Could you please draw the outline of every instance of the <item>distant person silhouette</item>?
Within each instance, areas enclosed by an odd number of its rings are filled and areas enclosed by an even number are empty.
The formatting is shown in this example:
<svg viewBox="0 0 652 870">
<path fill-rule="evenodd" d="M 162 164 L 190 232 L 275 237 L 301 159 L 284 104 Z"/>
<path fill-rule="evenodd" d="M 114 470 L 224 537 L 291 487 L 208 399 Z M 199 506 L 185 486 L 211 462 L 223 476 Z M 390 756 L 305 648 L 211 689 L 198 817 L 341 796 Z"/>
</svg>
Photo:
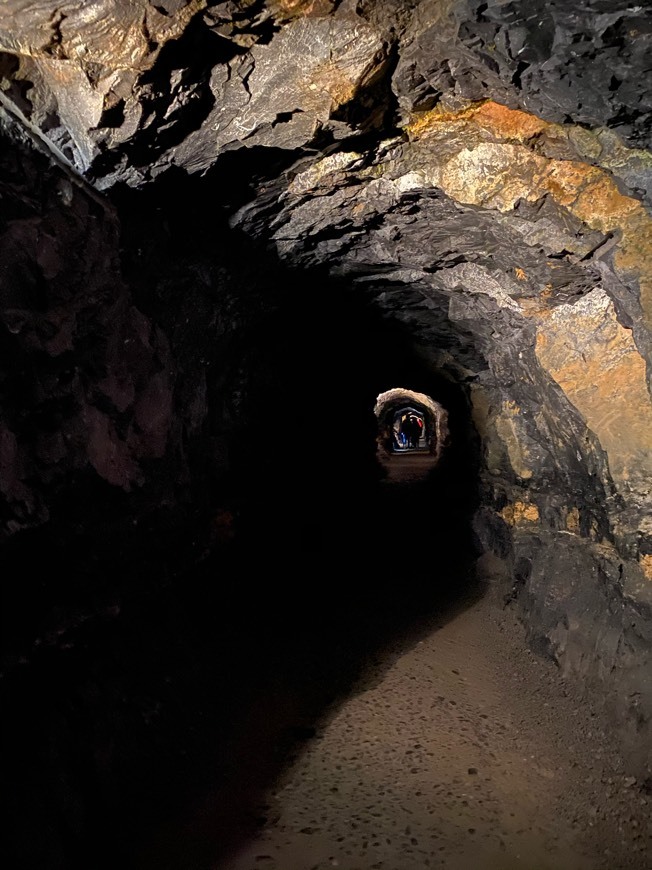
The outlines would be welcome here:
<svg viewBox="0 0 652 870">
<path fill-rule="evenodd" d="M 414 449 L 418 448 L 421 433 L 421 429 L 418 418 L 414 416 L 410 418 L 410 447 Z"/>
<path fill-rule="evenodd" d="M 401 432 L 404 433 L 406 446 L 411 449 L 418 448 L 421 435 L 421 427 L 422 425 L 419 419 L 415 416 L 407 415 L 401 424 Z"/>
<path fill-rule="evenodd" d="M 400 425 L 399 434 L 404 448 L 409 448 L 411 445 L 411 424 L 409 416 L 405 416 L 402 420 Z"/>
<path fill-rule="evenodd" d="M 415 448 L 419 447 L 420 440 L 423 434 L 423 430 L 424 424 L 422 419 L 416 416 L 414 419 L 415 427 L 414 425 L 415 435 Z"/>
</svg>

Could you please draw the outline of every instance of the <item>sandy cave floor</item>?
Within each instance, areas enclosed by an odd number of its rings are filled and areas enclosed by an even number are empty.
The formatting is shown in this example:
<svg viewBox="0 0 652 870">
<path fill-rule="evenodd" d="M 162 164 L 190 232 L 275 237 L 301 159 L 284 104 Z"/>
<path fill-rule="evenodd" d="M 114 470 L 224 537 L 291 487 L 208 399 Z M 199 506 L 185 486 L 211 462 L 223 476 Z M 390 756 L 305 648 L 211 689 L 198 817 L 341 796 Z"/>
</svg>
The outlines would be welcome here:
<svg viewBox="0 0 652 870">
<path fill-rule="evenodd" d="M 522 630 L 511 613 L 487 596 L 401 654 L 390 669 L 339 708 L 268 796 L 268 821 L 259 837 L 247 843 L 236 856 L 219 865 L 219 870 L 404 870 L 444 867 L 453 870 L 646 870 L 652 867 L 652 800 L 619 770 L 619 762 L 591 723 L 590 712 L 562 693 L 556 666 L 523 651 Z"/>
<path fill-rule="evenodd" d="M 512 609 L 491 593 L 460 608 L 452 618 L 436 623 L 408 648 L 395 649 L 393 665 L 368 674 L 356 692 L 324 717 L 291 766 L 267 793 L 262 830 L 214 870 L 421 870 L 426 867 L 453 870 L 644 870 L 652 868 L 652 797 L 624 773 L 618 755 L 597 726 L 596 715 L 563 684 L 557 667 L 526 649 L 523 628 Z M 429 460 L 416 455 L 389 474 L 388 482 L 417 480 Z"/>
</svg>

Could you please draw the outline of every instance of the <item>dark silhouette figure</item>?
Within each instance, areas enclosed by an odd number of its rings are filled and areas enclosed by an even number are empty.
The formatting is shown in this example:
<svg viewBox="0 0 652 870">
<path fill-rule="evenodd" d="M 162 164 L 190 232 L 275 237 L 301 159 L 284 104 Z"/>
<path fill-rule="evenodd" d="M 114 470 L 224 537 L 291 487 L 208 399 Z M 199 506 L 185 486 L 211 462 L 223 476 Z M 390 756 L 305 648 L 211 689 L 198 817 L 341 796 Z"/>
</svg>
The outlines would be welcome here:
<svg viewBox="0 0 652 870">
<path fill-rule="evenodd" d="M 405 442 L 407 447 L 413 449 L 418 447 L 422 429 L 422 422 L 415 416 L 408 415 L 401 423 L 401 431 L 405 437 Z"/>
<path fill-rule="evenodd" d="M 423 421 L 417 417 L 413 417 L 413 434 L 414 448 L 418 448 L 421 437 L 423 430 Z"/>
</svg>

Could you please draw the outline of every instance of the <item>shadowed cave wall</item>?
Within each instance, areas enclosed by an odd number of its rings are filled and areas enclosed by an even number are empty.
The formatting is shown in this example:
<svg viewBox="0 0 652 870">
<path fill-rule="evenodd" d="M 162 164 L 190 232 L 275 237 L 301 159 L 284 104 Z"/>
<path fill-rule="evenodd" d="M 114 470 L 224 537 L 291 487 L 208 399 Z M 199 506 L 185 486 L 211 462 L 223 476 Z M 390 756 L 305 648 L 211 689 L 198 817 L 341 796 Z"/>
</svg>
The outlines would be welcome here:
<svg viewBox="0 0 652 870">
<path fill-rule="evenodd" d="M 254 532 L 271 547 L 296 519 L 296 504 L 310 507 L 295 532 L 305 547 L 346 488 L 352 513 L 380 474 L 373 407 L 379 393 L 397 386 L 425 392 L 451 413 L 451 443 L 460 453 L 439 496 L 456 502 L 479 565 L 523 616 L 532 646 L 601 702 L 631 770 L 643 780 L 650 775 L 652 592 L 650 341 L 651 306 L 650 95 L 645 73 L 652 32 L 649 10 L 617 3 L 329 2 L 98 4 L 90 17 L 75 2 L 33 4 L 7 3 L 0 22 L 2 155 L 0 477 L 6 632 L 5 674 L 14 681 L 44 648 L 64 651 L 84 626 L 119 618 L 126 601 L 173 586 L 190 566 L 224 558 L 225 575 L 233 542 Z"/>
</svg>

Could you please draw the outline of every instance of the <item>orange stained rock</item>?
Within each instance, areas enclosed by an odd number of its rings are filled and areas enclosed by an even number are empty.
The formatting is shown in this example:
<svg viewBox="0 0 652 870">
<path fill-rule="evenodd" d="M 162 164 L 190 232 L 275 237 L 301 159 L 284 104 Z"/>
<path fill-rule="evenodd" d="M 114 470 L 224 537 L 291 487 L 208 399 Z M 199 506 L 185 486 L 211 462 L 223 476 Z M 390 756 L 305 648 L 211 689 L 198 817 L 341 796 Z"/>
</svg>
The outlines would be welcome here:
<svg viewBox="0 0 652 870">
<path fill-rule="evenodd" d="M 288 17 L 295 17 L 317 15 L 326 15 L 333 11 L 334 4 L 334 0 L 275 0 L 274 6 L 276 6 L 282 14 Z"/>
<path fill-rule="evenodd" d="M 519 417 L 522 412 L 520 407 L 514 400 L 508 400 L 503 403 L 503 412 L 507 415 L 511 417 Z"/>
<path fill-rule="evenodd" d="M 536 155 L 537 169 L 541 172 L 534 189 L 535 194 L 547 193 L 551 195 L 555 201 L 573 211 L 579 196 L 587 186 L 592 188 L 591 198 L 596 197 L 595 207 L 599 212 L 603 210 L 597 200 L 601 181 L 608 177 L 602 170 L 580 161 L 563 160 Z M 608 198 L 608 194 L 603 193 L 600 199 L 603 203 Z"/>
<path fill-rule="evenodd" d="M 639 561 L 645 575 L 646 579 L 652 582 L 652 554 L 645 554 L 640 557 Z"/>
<path fill-rule="evenodd" d="M 628 278 L 637 278 L 639 283 L 640 299 L 646 325 L 652 329 L 652 218 L 641 202 L 620 192 L 612 177 L 605 171 L 580 162 L 552 160 L 541 187 L 592 229 L 605 233 L 619 233 L 620 237 L 614 260 L 616 268 Z"/>
<path fill-rule="evenodd" d="M 571 208 L 574 214 L 593 228 L 607 233 L 619 228 L 625 228 L 630 220 L 638 215 L 646 215 L 642 205 L 639 201 L 620 193 L 612 178 L 602 170 L 589 171 L 585 164 L 579 164 L 581 174 L 573 191 L 574 197 Z M 564 171 L 563 161 L 557 161 L 563 165 L 559 168 Z"/>
<path fill-rule="evenodd" d="M 647 389 L 645 364 L 634 343 L 631 331 L 623 327 L 617 320 L 612 303 L 603 291 L 599 296 L 595 292 L 574 305 L 560 305 L 541 323 L 536 337 L 535 350 L 539 362 L 550 374 L 582 415 L 588 426 L 598 437 L 608 456 L 610 469 L 615 480 L 637 486 L 652 473 L 652 407 Z"/>
<path fill-rule="evenodd" d="M 357 77 L 353 79 L 341 68 L 333 62 L 329 61 L 318 66 L 311 72 L 309 90 L 327 91 L 333 101 L 333 109 L 338 107 L 350 101 L 355 94 L 359 84 Z"/>
<path fill-rule="evenodd" d="M 610 173 L 601 168 L 581 161 L 549 158 L 532 150 L 532 139 L 545 130 L 558 131 L 565 136 L 569 135 L 564 127 L 546 122 L 528 113 L 508 108 L 488 99 L 453 112 L 435 109 L 415 115 L 405 128 L 412 141 L 427 141 L 430 134 L 460 127 L 480 134 L 481 142 L 490 143 L 448 156 L 443 168 L 440 185 L 445 192 L 462 202 L 508 211 L 512 209 L 520 197 L 534 202 L 547 194 L 592 229 L 605 233 L 618 233 L 620 237 L 615 257 L 616 268 L 628 279 L 638 279 L 641 303 L 648 328 L 652 329 L 652 219 L 640 201 L 621 192 Z M 479 159 L 472 159 L 475 151 Z"/>
<path fill-rule="evenodd" d="M 443 124 L 460 123 L 472 118 L 477 112 L 478 104 L 470 104 L 464 108 L 454 111 L 445 110 L 439 105 L 428 111 L 415 113 L 404 128 L 411 140 L 420 140 L 426 138 L 428 134 L 437 131 Z"/>
<path fill-rule="evenodd" d="M 534 504 L 517 500 L 513 503 L 504 507 L 500 513 L 502 517 L 509 525 L 516 526 L 538 522 L 540 518 L 538 507 Z"/>
<path fill-rule="evenodd" d="M 641 202 L 620 192 L 612 177 L 605 171 L 579 162 L 551 160 L 549 170 L 542 183 L 543 189 L 592 229 L 605 233 L 619 233 L 620 237 L 614 259 L 616 269 L 627 278 L 638 279 L 641 305 L 646 326 L 652 330 L 652 218 Z"/>
<path fill-rule="evenodd" d="M 566 517 L 566 529 L 574 534 L 578 534 L 580 527 L 580 516 L 579 511 L 577 507 L 572 507 L 569 511 Z"/>
<path fill-rule="evenodd" d="M 450 111 L 437 107 L 425 112 L 416 113 L 405 127 L 411 139 L 420 139 L 435 131 L 443 124 L 471 122 L 490 133 L 496 138 L 502 141 L 510 141 L 525 142 L 553 125 L 531 114 L 518 110 L 511 109 L 492 100 L 487 100 L 477 103 L 472 103 L 457 111 Z"/>
</svg>

